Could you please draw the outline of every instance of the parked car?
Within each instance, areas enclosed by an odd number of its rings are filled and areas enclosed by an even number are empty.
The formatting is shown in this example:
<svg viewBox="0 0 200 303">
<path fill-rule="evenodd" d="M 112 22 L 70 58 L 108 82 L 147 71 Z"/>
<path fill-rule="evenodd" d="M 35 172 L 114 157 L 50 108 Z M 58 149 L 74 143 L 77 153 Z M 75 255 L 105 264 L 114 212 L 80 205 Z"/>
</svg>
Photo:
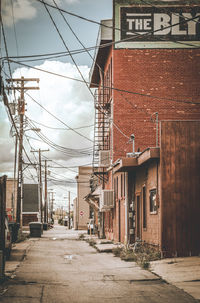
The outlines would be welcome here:
<svg viewBox="0 0 200 303">
<path fill-rule="evenodd" d="M 87 229 L 88 234 L 93 234 L 94 232 L 94 219 L 89 219 L 89 222 L 87 223 L 88 231 Z"/>
<path fill-rule="evenodd" d="M 5 217 L 5 247 L 6 259 L 9 259 L 12 247 L 12 238 L 11 231 L 9 227 L 9 223 L 7 215 Z"/>
</svg>

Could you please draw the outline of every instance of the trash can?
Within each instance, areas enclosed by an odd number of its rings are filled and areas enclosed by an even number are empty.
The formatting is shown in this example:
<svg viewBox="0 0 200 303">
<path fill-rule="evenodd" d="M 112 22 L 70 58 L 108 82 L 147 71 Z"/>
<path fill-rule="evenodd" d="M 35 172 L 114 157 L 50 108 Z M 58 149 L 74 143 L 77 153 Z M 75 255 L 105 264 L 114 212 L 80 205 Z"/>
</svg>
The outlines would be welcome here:
<svg viewBox="0 0 200 303">
<path fill-rule="evenodd" d="M 43 223 L 43 230 L 48 230 L 48 223 Z"/>
<path fill-rule="evenodd" d="M 43 228 L 42 227 L 42 223 L 38 222 L 30 222 L 29 225 L 30 233 L 30 237 L 41 237 L 42 232 Z"/>
<path fill-rule="evenodd" d="M 17 241 L 19 228 L 20 228 L 20 224 L 15 222 L 9 222 L 9 228 L 11 232 L 11 242 L 13 243 Z"/>
</svg>

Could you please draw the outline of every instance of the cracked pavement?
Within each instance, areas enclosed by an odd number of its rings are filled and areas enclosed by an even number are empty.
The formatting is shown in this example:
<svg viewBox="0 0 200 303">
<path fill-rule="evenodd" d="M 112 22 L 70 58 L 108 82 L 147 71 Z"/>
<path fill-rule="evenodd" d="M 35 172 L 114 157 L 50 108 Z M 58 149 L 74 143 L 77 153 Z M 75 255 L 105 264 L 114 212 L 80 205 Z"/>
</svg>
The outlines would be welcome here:
<svg viewBox="0 0 200 303">
<path fill-rule="evenodd" d="M 0 297 L 0 302 L 5 303 L 77 303 L 96 303 L 109 302 L 124 303 L 128 302 L 139 303 L 169 303 L 189 303 L 198 302 L 188 294 L 172 285 L 167 283 L 157 276 L 149 271 L 142 269 L 133 262 L 125 262 L 116 257 L 111 253 L 99 253 L 85 242 L 79 240 L 80 231 L 68 230 L 63 226 L 56 225 L 53 229 L 44 232 L 42 238 L 32 238 L 28 240 L 29 246 L 25 258 L 21 261 L 14 274 L 14 278 L 9 280 L 6 284 L 5 290 Z"/>
</svg>

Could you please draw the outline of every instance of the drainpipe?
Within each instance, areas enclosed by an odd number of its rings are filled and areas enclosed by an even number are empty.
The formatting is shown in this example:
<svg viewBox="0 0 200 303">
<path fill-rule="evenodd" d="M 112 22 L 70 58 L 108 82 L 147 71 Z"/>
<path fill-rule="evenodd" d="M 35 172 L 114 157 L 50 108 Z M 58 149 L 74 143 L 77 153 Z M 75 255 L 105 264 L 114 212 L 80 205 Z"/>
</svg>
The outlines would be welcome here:
<svg viewBox="0 0 200 303">
<path fill-rule="evenodd" d="M 125 245 L 127 246 L 129 244 L 129 240 L 128 231 L 129 230 L 128 226 L 129 218 L 129 212 L 128 197 L 128 172 L 125 172 Z"/>
</svg>

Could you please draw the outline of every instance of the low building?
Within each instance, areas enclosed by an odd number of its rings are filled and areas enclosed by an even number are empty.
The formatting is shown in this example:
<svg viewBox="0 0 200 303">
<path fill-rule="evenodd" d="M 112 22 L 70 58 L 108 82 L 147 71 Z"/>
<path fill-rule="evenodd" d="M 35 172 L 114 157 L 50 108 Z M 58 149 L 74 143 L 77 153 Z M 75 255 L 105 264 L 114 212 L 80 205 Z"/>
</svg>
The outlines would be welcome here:
<svg viewBox="0 0 200 303">
<path fill-rule="evenodd" d="M 113 168 L 115 189 L 115 207 L 113 211 L 113 226 L 114 233 L 109 233 L 109 225 L 105 220 L 105 229 L 108 238 L 112 236 L 115 241 L 133 243 L 138 240 L 141 240 L 158 247 L 163 256 L 169 257 L 198 255 L 200 252 L 199 234 L 200 224 L 199 218 L 200 214 L 200 191 L 199 187 L 200 181 L 200 121 L 161 121 L 161 140 L 160 147 L 148 148 L 138 155 L 130 157 L 122 158 L 114 164 Z M 104 215 L 107 217 L 108 213 Z"/>
<path fill-rule="evenodd" d="M 77 199 L 75 204 L 74 202 L 74 213 L 76 217 L 74 222 L 75 226 L 75 229 L 87 229 L 87 224 L 89 221 L 89 219 L 93 217 L 93 211 L 91 206 L 86 202 L 84 198 L 85 198 L 90 190 L 90 180 L 92 172 L 92 168 L 90 167 L 79 167 L 78 171 L 78 175 L 76 176 L 77 184 Z"/>
<path fill-rule="evenodd" d="M 22 214 L 22 218 L 23 226 L 25 226 L 29 224 L 31 222 L 37 222 L 39 218 L 39 189 L 38 184 L 24 184 L 23 187 L 23 199 Z"/>
<path fill-rule="evenodd" d="M 78 224 L 78 215 L 77 208 L 78 210 L 77 203 L 77 197 L 73 199 L 73 210 L 74 208 L 73 213 L 73 226 L 75 230 L 79 229 L 77 228 Z"/>
</svg>

